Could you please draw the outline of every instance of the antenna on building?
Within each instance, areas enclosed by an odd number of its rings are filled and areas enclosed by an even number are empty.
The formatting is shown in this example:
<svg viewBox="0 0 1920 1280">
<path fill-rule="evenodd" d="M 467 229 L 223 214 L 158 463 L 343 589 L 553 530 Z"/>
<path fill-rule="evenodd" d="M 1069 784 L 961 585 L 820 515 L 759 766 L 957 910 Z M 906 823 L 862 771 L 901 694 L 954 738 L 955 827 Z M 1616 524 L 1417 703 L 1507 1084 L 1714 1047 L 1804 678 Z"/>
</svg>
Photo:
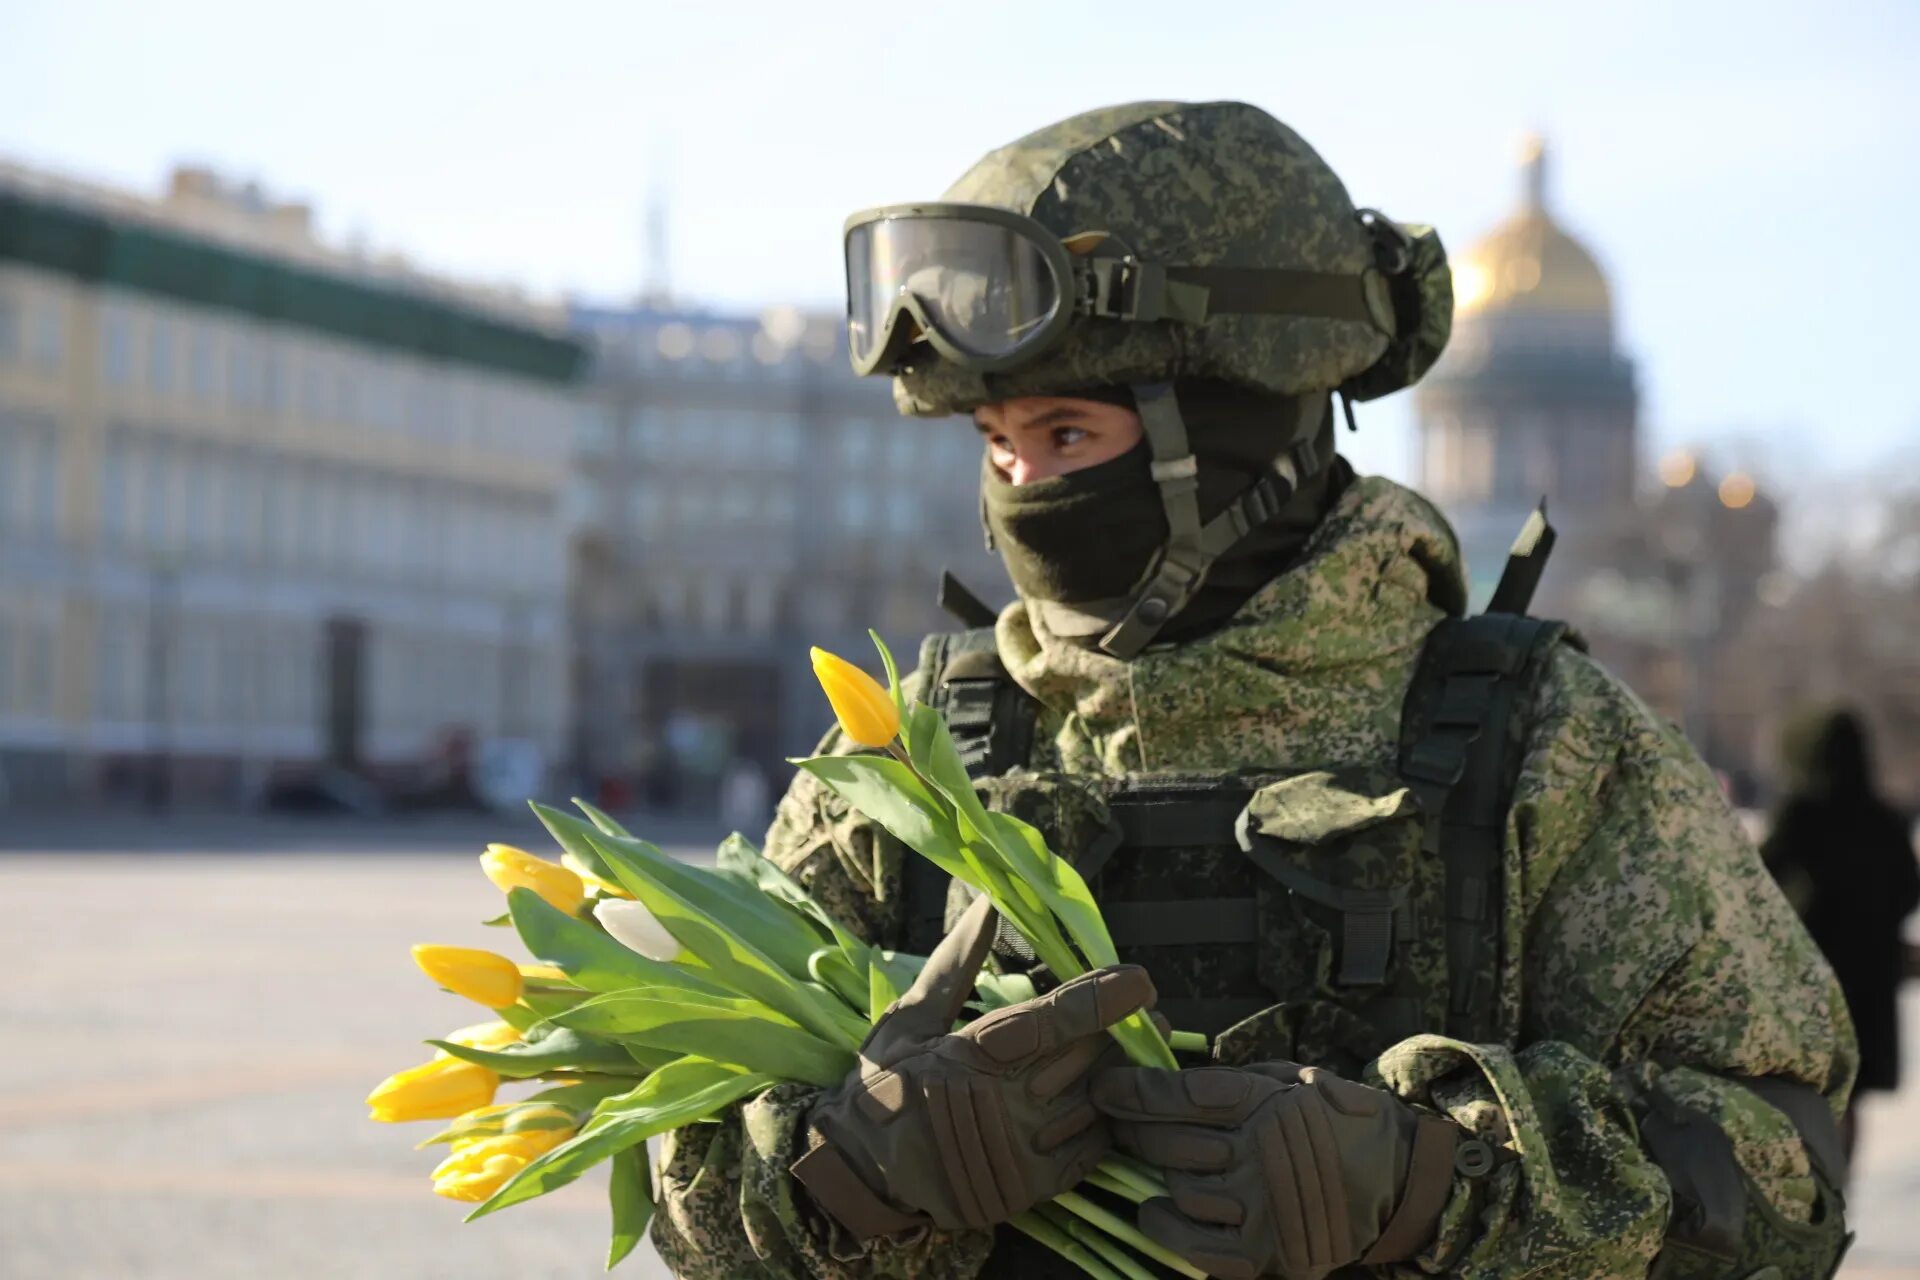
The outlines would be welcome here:
<svg viewBox="0 0 1920 1280">
<path fill-rule="evenodd" d="M 652 178 L 649 183 L 643 230 L 644 260 L 641 299 L 644 304 L 663 307 L 671 301 L 671 261 L 669 244 L 670 224 L 670 196 L 663 147 L 656 147 Z"/>
<path fill-rule="evenodd" d="M 1547 142 L 1542 133 L 1531 131 L 1521 136 L 1519 147 L 1519 156 L 1522 174 L 1524 206 L 1529 210 L 1544 211 L 1547 173 Z"/>
</svg>

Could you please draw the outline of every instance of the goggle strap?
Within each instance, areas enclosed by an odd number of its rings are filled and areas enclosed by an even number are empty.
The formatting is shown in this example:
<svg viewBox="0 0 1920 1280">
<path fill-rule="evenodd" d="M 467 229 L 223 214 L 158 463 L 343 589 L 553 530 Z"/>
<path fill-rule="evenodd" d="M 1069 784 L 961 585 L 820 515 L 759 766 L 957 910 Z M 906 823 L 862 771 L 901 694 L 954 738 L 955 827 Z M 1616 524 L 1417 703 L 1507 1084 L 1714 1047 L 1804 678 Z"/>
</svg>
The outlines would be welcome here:
<svg viewBox="0 0 1920 1280">
<path fill-rule="evenodd" d="M 1216 314 L 1275 315 L 1350 321 L 1378 325 L 1368 298 L 1364 275 L 1271 268 L 1164 266 L 1128 258 L 1094 258 L 1075 265 L 1086 279 L 1080 293 L 1081 310 L 1095 317 L 1147 322 L 1168 319 L 1197 326 Z"/>
</svg>

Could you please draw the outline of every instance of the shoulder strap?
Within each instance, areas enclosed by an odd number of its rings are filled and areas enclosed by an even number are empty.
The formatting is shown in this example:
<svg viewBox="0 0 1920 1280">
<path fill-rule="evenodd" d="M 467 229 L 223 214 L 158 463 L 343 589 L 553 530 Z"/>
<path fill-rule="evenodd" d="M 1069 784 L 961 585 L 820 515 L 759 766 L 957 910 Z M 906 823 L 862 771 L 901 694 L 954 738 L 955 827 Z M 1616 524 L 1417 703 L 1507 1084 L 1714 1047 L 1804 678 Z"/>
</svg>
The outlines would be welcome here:
<svg viewBox="0 0 1920 1280">
<path fill-rule="evenodd" d="M 917 671 L 919 688 L 928 704 L 946 716 L 956 747 L 971 778 L 994 777 L 1028 762 L 1039 705 L 1013 681 L 999 658 L 991 625 L 961 631 L 929 635 L 922 643 Z M 926 858 L 908 857 L 903 861 L 904 948 L 926 955 L 944 934 L 949 877 Z"/>
<path fill-rule="evenodd" d="M 1511 751 L 1521 737 L 1518 713 L 1545 663 L 1536 660 L 1567 633 L 1563 623 L 1506 614 L 1484 614 L 1468 619 L 1445 619 L 1429 636 L 1404 707 L 1401 769 L 1427 814 L 1425 847 L 1445 864 L 1445 934 L 1448 980 L 1448 1034 L 1477 1041 L 1492 1035 L 1502 912 L 1502 874 L 1505 821 L 1518 762 Z"/>
</svg>

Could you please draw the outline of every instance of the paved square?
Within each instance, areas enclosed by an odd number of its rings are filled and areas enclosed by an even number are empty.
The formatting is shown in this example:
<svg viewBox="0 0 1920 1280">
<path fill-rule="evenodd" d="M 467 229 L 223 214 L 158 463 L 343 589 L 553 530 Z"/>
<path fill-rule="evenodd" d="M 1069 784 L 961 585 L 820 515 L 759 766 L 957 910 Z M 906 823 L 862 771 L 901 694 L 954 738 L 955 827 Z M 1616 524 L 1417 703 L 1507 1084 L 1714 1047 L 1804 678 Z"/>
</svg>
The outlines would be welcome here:
<svg viewBox="0 0 1920 1280">
<path fill-rule="evenodd" d="M 384 1075 L 428 1056 L 420 1038 L 482 1019 L 480 1009 L 435 990 L 410 964 L 408 945 L 419 940 L 508 948 L 508 939 L 476 922 L 499 911 L 499 898 L 475 867 L 479 833 L 458 854 L 359 839 L 301 852 L 0 853 L 0 934 L 5 950 L 0 1010 L 0 1275 L 10 1280 L 455 1280 L 537 1280 L 598 1274 L 608 1225 L 600 1180 L 590 1177 L 558 1194 L 466 1227 L 461 1206 L 433 1197 L 426 1178 L 437 1156 L 409 1149 L 431 1125 L 379 1126 L 365 1120 L 364 1094 Z M 1854 1280 L 1920 1273 L 1920 1088 L 1878 1108 L 1861 1164 Z M 659 1280 L 666 1272 L 648 1252 L 619 1269 L 633 1280 Z M 1920 1026 L 1920 1002 L 1909 997 L 1909 1036 Z"/>
</svg>

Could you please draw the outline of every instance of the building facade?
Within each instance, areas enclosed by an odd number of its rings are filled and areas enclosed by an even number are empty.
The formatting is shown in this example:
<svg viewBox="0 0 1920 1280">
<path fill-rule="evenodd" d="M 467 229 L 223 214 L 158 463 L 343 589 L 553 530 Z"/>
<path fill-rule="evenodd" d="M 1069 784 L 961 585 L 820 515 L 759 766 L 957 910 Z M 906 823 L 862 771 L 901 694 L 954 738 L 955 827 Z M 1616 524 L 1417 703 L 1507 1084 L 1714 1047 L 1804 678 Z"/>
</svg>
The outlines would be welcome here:
<svg viewBox="0 0 1920 1280">
<path fill-rule="evenodd" d="M 1750 775 L 1764 736 L 1739 701 L 1715 696 L 1714 675 L 1720 656 L 1746 622 L 1775 563 L 1776 506 L 1743 472 L 1711 477 L 1699 457 L 1677 452 L 1652 468 L 1642 460 L 1640 403 L 1633 363 L 1618 341 L 1611 286 L 1592 254 L 1556 221 L 1547 195 L 1547 148 L 1531 137 L 1522 148 L 1520 207 L 1466 250 L 1454 264 L 1456 319 L 1450 347 L 1417 392 L 1420 485 L 1441 505 L 1461 537 L 1477 608 L 1490 596 L 1527 514 L 1544 498 L 1559 537 L 1532 611 L 1573 621 L 1594 653 L 1662 714 L 1682 724 L 1711 760 Z"/>
<path fill-rule="evenodd" d="M 784 776 L 783 758 L 810 750 L 829 718 L 810 671 L 807 650 L 817 644 L 871 666 L 870 626 L 885 636 L 903 664 L 912 664 L 921 636 L 960 625 L 935 604 L 944 567 L 995 606 L 1012 596 L 997 558 L 985 550 L 976 492 L 982 445 L 967 420 L 906 421 L 895 412 L 887 379 L 854 377 L 847 361 L 843 319 L 778 308 L 759 317 L 647 308 L 575 310 L 574 324 L 592 346 L 591 408 L 582 418 L 575 453 L 576 762 L 585 777 L 632 779 L 654 804 L 704 805 L 728 759 L 746 758 L 774 776 Z"/>
<path fill-rule="evenodd" d="M 1447 352 L 1417 390 L 1420 484 L 1454 519 L 1466 553 L 1476 601 L 1490 595 L 1514 537 L 1535 505 L 1544 498 L 1565 544 L 1574 546 L 1633 507 L 1638 481 L 1639 404 L 1633 365 L 1617 343 L 1610 286 L 1591 253 L 1559 225 L 1548 207 L 1546 148 L 1539 138 L 1528 138 L 1523 145 L 1520 207 L 1466 250 L 1454 264 L 1455 327 Z"/>
<path fill-rule="evenodd" d="M 333 763 L 376 776 L 412 769 L 449 730 L 523 741 L 554 757 L 564 743 L 566 444 L 577 408 L 572 381 L 582 354 L 553 313 L 327 248 L 313 237 L 308 210 L 225 186 L 205 171 L 179 171 L 166 198 L 155 200 L 0 165 L 0 773 L 15 804 L 162 794 L 216 803 L 242 799 L 273 775 Z"/>
</svg>

